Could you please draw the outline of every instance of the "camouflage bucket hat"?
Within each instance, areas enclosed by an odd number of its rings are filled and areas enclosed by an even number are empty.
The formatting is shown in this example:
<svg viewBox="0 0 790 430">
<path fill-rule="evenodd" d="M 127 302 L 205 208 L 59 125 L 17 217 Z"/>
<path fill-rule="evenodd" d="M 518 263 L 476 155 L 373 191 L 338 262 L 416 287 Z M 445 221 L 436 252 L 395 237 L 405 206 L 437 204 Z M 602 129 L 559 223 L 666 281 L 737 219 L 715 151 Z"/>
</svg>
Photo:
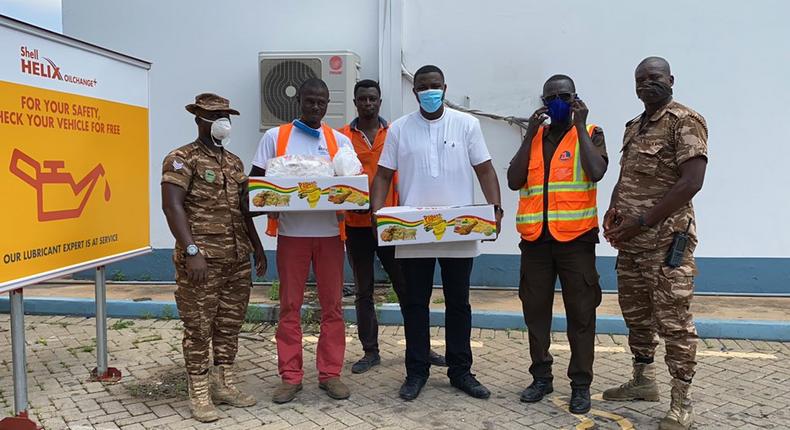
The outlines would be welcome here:
<svg viewBox="0 0 790 430">
<path fill-rule="evenodd" d="M 198 115 L 200 111 L 219 112 L 227 112 L 234 115 L 240 115 L 237 110 L 230 108 L 229 100 L 213 93 L 203 93 L 195 96 L 195 103 L 189 104 L 185 106 L 186 110 L 193 114 Z"/>
</svg>

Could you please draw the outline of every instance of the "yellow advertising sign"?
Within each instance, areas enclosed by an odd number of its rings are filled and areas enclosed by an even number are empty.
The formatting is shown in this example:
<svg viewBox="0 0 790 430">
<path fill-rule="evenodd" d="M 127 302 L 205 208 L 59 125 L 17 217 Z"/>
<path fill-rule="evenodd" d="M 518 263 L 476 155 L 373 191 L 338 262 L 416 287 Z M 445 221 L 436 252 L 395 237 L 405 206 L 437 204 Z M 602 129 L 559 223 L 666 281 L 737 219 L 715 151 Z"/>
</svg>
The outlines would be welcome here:
<svg viewBox="0 0 790 430">
<path fill-rule="evenodd" d="M 0 290 L 23 286 L 26 282 L 73 269 L 93 267 L 110 258 L 149 249 L 148 110 L 144 107 L 0 80 L 0 188 L 2 197 L 0 219 Z"/>
</svg>

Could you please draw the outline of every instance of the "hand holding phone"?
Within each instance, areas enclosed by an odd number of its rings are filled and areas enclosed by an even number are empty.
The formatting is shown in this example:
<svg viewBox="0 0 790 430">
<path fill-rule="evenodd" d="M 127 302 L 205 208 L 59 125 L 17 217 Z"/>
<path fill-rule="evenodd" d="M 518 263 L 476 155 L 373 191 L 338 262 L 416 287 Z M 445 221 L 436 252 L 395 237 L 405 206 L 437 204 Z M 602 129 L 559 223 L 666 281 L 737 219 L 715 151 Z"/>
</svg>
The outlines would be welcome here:
<svg viewBox="0 0 790 430">
<path fill-rule="evenodd" d="M 589 111 L 585 103 L 576 95 L 574 100 L 571 104 L 572 113 L 573 117 L 573 124 L 578 125 L 586 126 L 587 118 Z"/>
</svg>

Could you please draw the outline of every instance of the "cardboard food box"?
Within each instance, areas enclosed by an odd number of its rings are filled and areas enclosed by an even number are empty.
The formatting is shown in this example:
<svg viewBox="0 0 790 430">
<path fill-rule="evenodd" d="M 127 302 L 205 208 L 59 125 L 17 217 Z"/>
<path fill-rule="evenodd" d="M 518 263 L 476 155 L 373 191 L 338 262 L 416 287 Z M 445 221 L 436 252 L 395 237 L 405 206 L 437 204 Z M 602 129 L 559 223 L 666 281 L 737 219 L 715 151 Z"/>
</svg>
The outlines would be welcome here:
<svg viewBox="0 0 790 430">
<path fill-rule="evenodd" d="M 365 174 L 357 176 L 346 176 L 303 178 L 285 177 L 249 177 L 249 207 L 251 212 L 321 211 L 354 210 L 364 210 L 369 208 L 369 195 L 368 178 Z"/>
<path fill-rule="evenodd" d="M 458 241 L 472 241 L 494 239 L 497 235 L 494 209 L 493 205 L 473 205 L 471 206 L 455 206 L 420 208 L 399 206 L 383 208 L 376 213 L 378 242 L 380 246 L 405 245 L 428 243 L 442 243 Z"/>
</svg>

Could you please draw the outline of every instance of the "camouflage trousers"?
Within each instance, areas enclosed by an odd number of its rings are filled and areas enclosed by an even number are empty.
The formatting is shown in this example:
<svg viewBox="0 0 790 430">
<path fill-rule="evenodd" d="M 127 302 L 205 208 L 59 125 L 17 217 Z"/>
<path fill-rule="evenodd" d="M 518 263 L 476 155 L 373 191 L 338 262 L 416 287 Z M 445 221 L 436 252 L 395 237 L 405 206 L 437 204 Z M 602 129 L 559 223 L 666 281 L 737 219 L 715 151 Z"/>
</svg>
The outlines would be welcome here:
<svg viewBox="0 0 790 430">
<path fill-rule="evenodd" d="M 182 346 L 187 371 L 191 374 L 202 374 L 209 369 L 211 352 L 215 363 L 230 364 L 234 362 L 238 347 L 238 335 L 245 318 L 251 290 L 251 264 L 249 260 L 235 262 L 209 259 L 207 282 L 203 285 L 194 285 L 188 281 L 184 259 L 175 257 L 177 291 L 175 295 L 178 311 L 184 327 Z"/>
<path fill-rule="evenodd" d="M 691 381 L 694 375 L 696 363 L 695 359 L 698 337 L 690 309 L 694 286 L 693 279 L 695 268 L 692 249 L 687 249 L 687 258 L 679 268 L 672 268 L 664 264 L 666 250 L 660 249 L 635 253 L 620 251 L 617 259 L 618 291 L 619 302 L 625 322 L 629 330 L 628 340 L 632 355 L 639 357 L 653 357 L 658 344 L 657 334 L 664 339 L 666 347 L 666 363 L 672 377 Z"/>
</svg>

